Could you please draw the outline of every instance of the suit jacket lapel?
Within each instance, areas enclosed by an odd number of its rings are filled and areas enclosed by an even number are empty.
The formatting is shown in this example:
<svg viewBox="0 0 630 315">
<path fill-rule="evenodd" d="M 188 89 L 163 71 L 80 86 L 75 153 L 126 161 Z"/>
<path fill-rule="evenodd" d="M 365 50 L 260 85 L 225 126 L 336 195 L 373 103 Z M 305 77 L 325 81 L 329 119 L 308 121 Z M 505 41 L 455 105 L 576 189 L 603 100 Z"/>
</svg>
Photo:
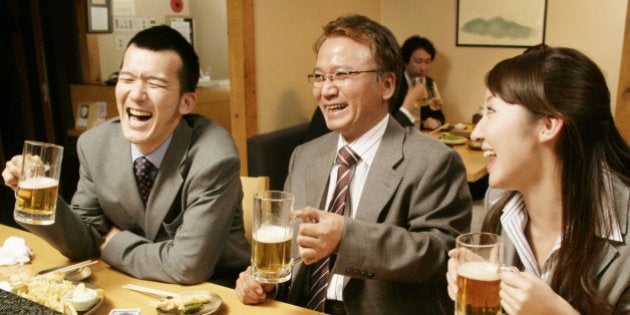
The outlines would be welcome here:
<svg viewBox="0 0 630 315">
<path fill-rule="evenodd" d="M 404 129 L 390 116 L 387 128 L 384 134 L 368 174 L 356 215 L 356 219 L 368 222 L 376 222 L 380 213 L 391 198 L 402 178 L 403 173 L 394 166 L 403 159 L 402 150 L 405 137 Z"/>
<path fill-rule="evenodd" d="M 329 177 L 336 155 L 337 142 L 339 141 L 338 134 L 334 133 L 337 136 L 332 136 L 326 137 L 327 141 L 322 146 L 323 151 L 313 162 L 312 167 L 308 168 L 306 172 L 306 179 L 309 184 L 310 190 L 306 191 L 306 205 L 319 206 L 320 209 L 325 210 L 325 195 L 327 189 Z"/>
<path fill-rule="evenodd" d="M 118 198 L 122 208 L 127 214 L 133 218 L 134 222 L 143 222 L 144 214 L 144 207 L 137 186 L 133 168 L 133 162 L 131 156 L 130 144 L 126 139 L 120 130 L 116 135 L 116 142 L 115 146 L 119 150 L 109 150 L 114 156 L 107 161 L 112 161 L 113 165 L 106 168 L 111 171 L 112 191 L 119 195 Z"/>
<path fill-rule="evenodd" d="M 181 120 L 174 133 L 155 181 L 154 186 L 147 202 L 146 213 L 145 218 L 146 236 L 149 240 L 154 240 L 163 223 L 163 220 L 169 211 L 171 206 L 179 206 L 179 204 L 174 204 L 174 200 L 177 195 L 184 180 L 181 174 L 180 169 L 185 160 L 188 149 L 192 136 L 192 130 L 188 125 L 184 119 Z"/>
</svg>

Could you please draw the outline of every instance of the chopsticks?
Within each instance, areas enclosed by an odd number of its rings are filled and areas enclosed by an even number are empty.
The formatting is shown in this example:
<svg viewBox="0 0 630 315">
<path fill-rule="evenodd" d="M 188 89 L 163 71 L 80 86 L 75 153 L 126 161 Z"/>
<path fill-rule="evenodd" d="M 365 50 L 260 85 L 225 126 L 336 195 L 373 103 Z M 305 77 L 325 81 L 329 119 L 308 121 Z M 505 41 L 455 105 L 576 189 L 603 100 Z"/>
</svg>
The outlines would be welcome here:
<svg viewBox="0 0 630 315">
<path fill-rule="evenodd" d="M 123 288 L 138 292 L 155 296 L 163 298 L 172 298 L 179 297 L 179 294 L 150 288 L 132 284 L 126 284 L 121 287 Z"/>
<path fill-rule="evenodd" d="M 449 127 L 450 125 L 449 123 L 445 123 L 445 124 L 434 130 L 428 133 L 428 135 L 430 135 L 442 130 L 443 130 Z"/>
<path fill-rule="evenodd" d="M 49 271 L 44 272 L 32 277 L 31 280 L 41 278 L 56 272 L 66 273 L 70 271 L 91 265 L 95 264 L 99 261 L 95 260 L 87 260 L 82 262 L 81 262 L 63 267 L 57 268 L 48 269 Z M 28 281 L 22 281 L 14 283 L 10 283 L 11 287 L 20 286 L 27 284 L 30 280 Z"/>
<path fill-rule="evenodd" d="M 38 275 L 38 277 L 45 276 L 53 273 L 56 272 L 66 273 L 73 270 L 77 270 L 83 267 L 89 266 L 97 263 L 99 261 L 93 260 L 87 260 L 82 262 L 81 262 L 67 266 L 49 271 Z"/>
</svg>

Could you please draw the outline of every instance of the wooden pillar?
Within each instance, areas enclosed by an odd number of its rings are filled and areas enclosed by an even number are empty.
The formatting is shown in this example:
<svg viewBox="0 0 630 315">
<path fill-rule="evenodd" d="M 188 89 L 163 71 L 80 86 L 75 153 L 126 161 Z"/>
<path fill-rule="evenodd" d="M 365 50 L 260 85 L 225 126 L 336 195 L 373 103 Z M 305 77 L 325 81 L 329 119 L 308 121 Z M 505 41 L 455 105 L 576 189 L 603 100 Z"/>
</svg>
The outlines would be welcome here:
<svg viewBox="0 0 630 315">
<path fill-rule="evenodd" d="M 625 27 L 625 31 L 623 48 L 621 61 L 617 100 L 615 115 L 615 124 L 627 143 L 630 143 L 630 2 L 628 3 Z"/>
<path fill-rule="evenodd" d="M 253 9 L 253 0 L 226 0 L 228 31 L 229 68 L 230 86 L 231 122 L 231 132 L 239 151 L 241 162 L 241 175 L 247 175 L 247 137 L 257 134 L 256 86 L 255 69 L 255 47 Z"/>
</svg>

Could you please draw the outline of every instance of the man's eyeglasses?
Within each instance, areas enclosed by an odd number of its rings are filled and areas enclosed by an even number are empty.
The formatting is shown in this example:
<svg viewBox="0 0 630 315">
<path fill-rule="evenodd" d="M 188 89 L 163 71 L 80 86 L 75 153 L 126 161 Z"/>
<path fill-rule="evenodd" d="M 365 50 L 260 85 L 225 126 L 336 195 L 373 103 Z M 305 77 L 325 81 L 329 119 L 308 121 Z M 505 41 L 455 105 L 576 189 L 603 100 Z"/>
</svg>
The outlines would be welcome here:
<svg viewBox="0 0 630 315">
<path fill-rule="evenodd" d="M 314 73 L 307 76 L 309 83 L 313 85 L 313 87 L 322 87 L 327 78 L 328 79 L 337 86 L 341 86 L 345 85 L 350 77 L 356 75 L 363 73 L 378 72 L 382 71 L 379 69 L 370 69 L 372 70 L 350 71 L 339 71 L 332 74 L 328 74 Z"/>
</svg>

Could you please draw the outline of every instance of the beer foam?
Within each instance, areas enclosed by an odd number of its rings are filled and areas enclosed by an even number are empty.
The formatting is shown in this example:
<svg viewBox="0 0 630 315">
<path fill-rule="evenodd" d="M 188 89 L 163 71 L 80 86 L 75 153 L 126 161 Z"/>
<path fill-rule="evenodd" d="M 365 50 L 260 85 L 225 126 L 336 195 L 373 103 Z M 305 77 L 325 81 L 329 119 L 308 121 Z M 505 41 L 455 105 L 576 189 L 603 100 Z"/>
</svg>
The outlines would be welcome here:
<svg viewBox="0 0 630 315">
<path fill-rule="evenodd" d="M 458 267 L 457 273 L 461 276 L 471 279 L 483 281 L 495 281 L 501 279 L 500 275 L 498 272 L 499 265 L 493 263 L 485 262 L 470 261 L 464 263 Z"/>
<path fill-rule="evenodd" d="M 31 177 L 33 178 L 28 178 L 19 182 L 18 187 L 24 189 L 40 189 L 58 186 L 58 181 L 54 179 L 46 177 Z"/>
<path fill-rule="evenodd" d="M 292 233 L 290 228 L 274 225 L 262 225 L 253 235 L 253 237 L 256 241 L 266 243 L 278 243 L 286 241 L 292 239 Z"/>
</svg>

